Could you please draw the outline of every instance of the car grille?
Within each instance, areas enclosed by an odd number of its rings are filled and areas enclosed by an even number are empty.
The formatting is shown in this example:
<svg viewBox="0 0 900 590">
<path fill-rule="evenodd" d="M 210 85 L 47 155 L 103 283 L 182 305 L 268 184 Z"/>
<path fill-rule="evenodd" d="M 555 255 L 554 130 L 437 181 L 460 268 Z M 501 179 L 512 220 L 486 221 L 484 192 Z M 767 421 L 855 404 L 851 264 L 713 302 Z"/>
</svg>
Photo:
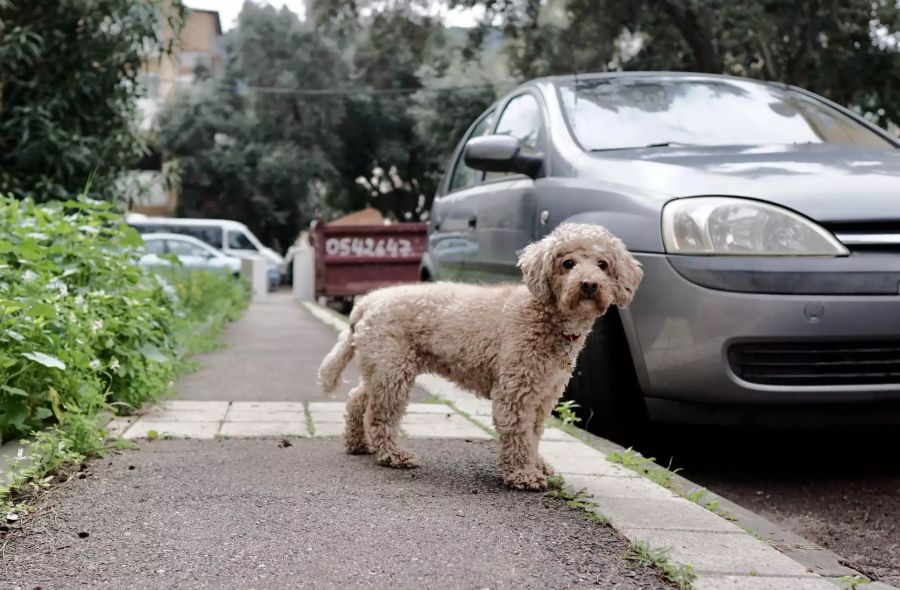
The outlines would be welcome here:
<svg viewBox="0 0 900 590">
<path fill-rule="evenodd" d="M 900 251 L 900 221 L 880 221 L 876 222 L 834 223 L 825 225 L 827 229 L 834 233 L 836 238 L 852 250 L 873 251 L 887 251 L 896 252 Z"/>
<path fill-rule="evenodd" d="M 742 343 L 731 346 L 728 352 L 729 362 L 735 374 L 743 380 L 756 384 L 791 386 L 828 386 L 853 385 L 900 384 L 900 340 L 884 341 L 861 341 L 821 343 Z"/>
</svg>

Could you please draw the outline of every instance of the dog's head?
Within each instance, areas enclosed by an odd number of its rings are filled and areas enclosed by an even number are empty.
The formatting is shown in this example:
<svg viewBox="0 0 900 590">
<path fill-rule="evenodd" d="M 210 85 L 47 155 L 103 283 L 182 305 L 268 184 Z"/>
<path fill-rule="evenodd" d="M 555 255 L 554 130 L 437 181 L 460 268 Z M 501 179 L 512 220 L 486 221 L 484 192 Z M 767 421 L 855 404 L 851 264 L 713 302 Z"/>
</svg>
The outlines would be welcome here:
<svg viewBox="0 0 900 590">
<path fill-rule="evenodd" d="M 640 264 L 632 257 L 620 240 L 598 225 L 567 223 L 559 226 L 543 239 L 526 247 L 519 257 L 518 265 L 522 272 L 525 283 L 535 298 L 547 304 L 557 306 L 560 312 L 566 315 L 599 315 L 604 313 L 610 305 L 625 307 L 630 303 L 643 275 Z"/>
</svg>

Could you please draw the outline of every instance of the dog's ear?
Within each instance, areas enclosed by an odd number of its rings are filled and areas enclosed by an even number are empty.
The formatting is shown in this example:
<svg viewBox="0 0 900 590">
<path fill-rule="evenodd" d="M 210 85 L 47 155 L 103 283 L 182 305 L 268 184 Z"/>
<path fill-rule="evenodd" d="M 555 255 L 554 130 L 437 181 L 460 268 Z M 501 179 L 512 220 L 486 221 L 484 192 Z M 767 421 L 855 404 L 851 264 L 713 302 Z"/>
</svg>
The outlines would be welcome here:
<svg viewBox="0 0 900 590">
<path fill-rule="evenodd" d="M 548 236 L 537 242 L 529 244 L 520 254 L 517 265 L 522 272 L 525 284 L 536 299 L 548 303 L 552 301 L 553 297 L 552 285 L 553 255 L 553 245 L 555 241 L 553 237 Z"/>
<path fill-rule="evenodd" d="M 615 244 L 612 251 L 614 255 L 613 268 L 615 281 L 614 298 L 613 304 L 621 308 L 626 307 L 630 304 L 643 277 L 643 271 L 640 264 L 628 251 L 620 239 L 615 239 Z"/>
</svg>

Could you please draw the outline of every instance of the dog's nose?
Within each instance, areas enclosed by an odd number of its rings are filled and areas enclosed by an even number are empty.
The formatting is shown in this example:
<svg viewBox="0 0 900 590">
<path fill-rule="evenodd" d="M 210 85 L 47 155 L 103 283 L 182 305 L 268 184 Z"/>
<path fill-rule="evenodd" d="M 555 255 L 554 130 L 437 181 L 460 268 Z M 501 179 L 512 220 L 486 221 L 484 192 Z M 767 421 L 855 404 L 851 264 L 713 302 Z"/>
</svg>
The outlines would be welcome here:
<svg viewBox="0 0 900 590">
<path fill-rule="evenodd" d="M 581 282 L 581 290 L 587 295 L 593 295 L 597 291 L 598 287 L 598 283 L 594 282 Z"/>
</svg>

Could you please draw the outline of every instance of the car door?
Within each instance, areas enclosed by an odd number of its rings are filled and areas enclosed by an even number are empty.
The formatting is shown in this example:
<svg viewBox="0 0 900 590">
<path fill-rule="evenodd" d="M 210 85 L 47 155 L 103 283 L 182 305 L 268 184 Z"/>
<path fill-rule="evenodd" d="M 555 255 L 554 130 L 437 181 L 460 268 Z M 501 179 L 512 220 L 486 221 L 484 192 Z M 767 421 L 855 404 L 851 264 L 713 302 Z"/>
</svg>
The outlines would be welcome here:
<svg viewBox="0 0 900 590">
<path fill-rule="evenodd" d="M 536 181 L 526 175 L 518 173 L 488 173 L 479 188 L 481 193 L 478 198 L 472 236 L 476 244 L 465 264 L 463 279 L 470 282 L 518 281 L 521 275 L 516 265 L 518 254 L 533 238 L 535 217 L 535 193 Z M 544 152 L 546 136 L 541 99 L 536 92 L 526 90 L 508 99 L 502 108 L 493 134 L 510 135 L 519 140 L 523 152 L 537 153 Z"/>
<path fill-rule="evenodd" d="M 488 133 L 493 126 L 495 112 L 491 109 L 482 114 L 470 128 L 457 146 L 432 208 L 429 231 L 429 254 L 435 265 L 436 277 L 443 280 L 456 280 L 462 277 L 464 263 L 477 245 L 473 238 L 474 224 L 476 217 L 476 204 L 483 190 L 480 186 L 483 179 L 483 173 L 466 166 L 464 160 L 464 146 L 469 139 Z"/>
</svg>

